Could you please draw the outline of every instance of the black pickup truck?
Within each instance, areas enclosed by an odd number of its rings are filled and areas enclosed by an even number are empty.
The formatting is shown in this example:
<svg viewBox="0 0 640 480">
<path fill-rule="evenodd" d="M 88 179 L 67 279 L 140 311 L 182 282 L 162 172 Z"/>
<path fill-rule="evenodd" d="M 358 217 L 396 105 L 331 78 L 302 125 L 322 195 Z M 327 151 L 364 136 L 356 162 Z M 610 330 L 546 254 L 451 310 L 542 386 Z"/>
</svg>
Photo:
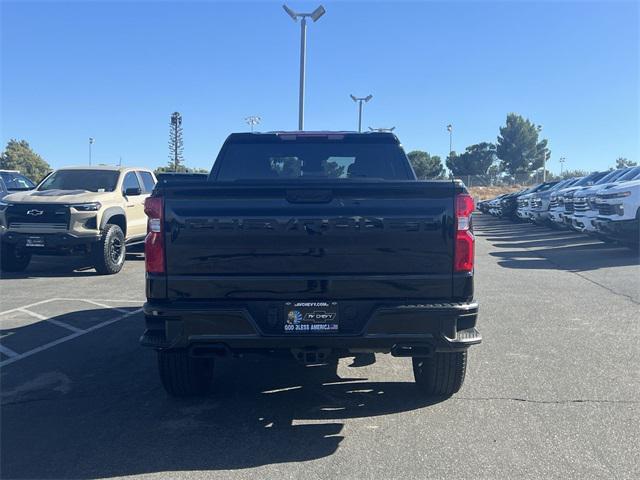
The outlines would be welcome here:
<svg viewBox="0 0 640 480">
<path fill-rule="evenodd" d="M 291 352 L 303 364 L 331 363 L 332 359 L 373 352 L 389 353 L 399 357 L 412 357 L 415 379 L 420 391 L 429 396 L 449 396 L 458 391 L 464 381 L 467 348 L 482 341 L 476 326 L 478 304 L 473 301 L 474 240 L 471 221 L 473 201 L 462 183 L 451 181 L 418 181 L 395 134 L 386 133 L 310 132 L 232 133 L 225 142 L 207 179 L 200 181 L 161 180 L 144 207 L 149 218 L 146 245 L 146 328 L 140 343 L 157 350 L 160 377 L 168 393 L 181 396 L 205 393 L 211 384 L 214 358 L 226 355 Z"/>
</svg>

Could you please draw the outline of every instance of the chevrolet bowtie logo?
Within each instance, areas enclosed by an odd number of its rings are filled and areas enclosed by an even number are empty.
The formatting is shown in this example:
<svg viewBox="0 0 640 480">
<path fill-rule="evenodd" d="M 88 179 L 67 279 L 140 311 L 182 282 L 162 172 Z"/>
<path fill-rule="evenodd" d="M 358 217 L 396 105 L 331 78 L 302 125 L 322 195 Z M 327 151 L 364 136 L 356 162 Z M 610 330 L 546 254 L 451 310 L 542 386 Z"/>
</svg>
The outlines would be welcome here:
<svg viewBox="0 0 640 480">
<path fill-rule="evenodd" d="M 35 209 L 31 209 L 31 210 L 26 211 L 27 215 L 35 216 L 39 216 L 43 215 L 44 211 Z"/>
</svg>

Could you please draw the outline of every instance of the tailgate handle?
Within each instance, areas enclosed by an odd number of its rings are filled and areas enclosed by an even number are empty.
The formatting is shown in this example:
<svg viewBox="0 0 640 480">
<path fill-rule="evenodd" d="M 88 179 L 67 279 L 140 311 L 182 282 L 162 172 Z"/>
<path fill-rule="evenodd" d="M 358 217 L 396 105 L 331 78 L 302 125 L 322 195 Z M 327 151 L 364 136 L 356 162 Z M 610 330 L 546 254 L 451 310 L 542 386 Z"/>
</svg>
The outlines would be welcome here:
<svg viewBox="0 0 640 480">
<path fill-rule="evenodd" d="M 308 189 L 304 190 L 286 190 L 286 200 L 291 203 L 328 203 L 332 201 L 333 197 L 333 192 L 329 189 Z"/>
</svg>

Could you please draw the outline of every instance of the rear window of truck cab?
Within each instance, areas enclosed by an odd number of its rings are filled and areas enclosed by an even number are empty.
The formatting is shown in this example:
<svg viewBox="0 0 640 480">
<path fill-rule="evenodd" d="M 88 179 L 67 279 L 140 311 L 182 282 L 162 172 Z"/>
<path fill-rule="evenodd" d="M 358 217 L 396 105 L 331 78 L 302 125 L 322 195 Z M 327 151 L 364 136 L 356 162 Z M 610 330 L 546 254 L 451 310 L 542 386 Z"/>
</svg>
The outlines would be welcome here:
<svg viewBox="0 0 640 480">
<path fill-rule="evenodd" d="M 227 143 L 213 169 L 214 179 L 221 181 L 283 179 L 366 179 L 405 180 L 414 179 L 406 155 L 399 144 L 390 142 L 348 142 L 309 138 L 301 140 L 253 141 L 245 143 Z"/>
</svg>

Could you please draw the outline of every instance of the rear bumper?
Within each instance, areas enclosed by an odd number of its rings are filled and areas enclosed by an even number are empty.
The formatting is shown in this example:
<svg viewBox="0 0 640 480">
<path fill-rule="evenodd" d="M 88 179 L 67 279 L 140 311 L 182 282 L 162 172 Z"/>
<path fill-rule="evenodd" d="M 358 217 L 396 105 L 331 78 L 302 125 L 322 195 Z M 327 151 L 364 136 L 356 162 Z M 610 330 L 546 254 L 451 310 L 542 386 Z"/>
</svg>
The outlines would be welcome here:
<svg viewBox="0 0 640 480">
<path fill-rule="evenodd" d="M 181 305 L 160 305 L 147 302 L 144 306 L 146 329 L 140 340 L 142 345 L 156 349 L 187 348 L 197 345 L 214 345 L 220 347 L 221 351 L 240 352 L 301 348 L 330 348 L 335 350 L 354 351 L 396 352 L 414 348 L 428 347 L 433 351 L 459 351 L 481 342 L 481 337 L 476 327 L 478 303 L 459 303 L 381 306 L 374 309 L 358 333 L 329 333 L 325 335 L 285 333 L 267 334 L 246 308 L 228 308 L 213 304 Z M 284 319 L 266 318 L 276 325 Z"/>
</svg>

